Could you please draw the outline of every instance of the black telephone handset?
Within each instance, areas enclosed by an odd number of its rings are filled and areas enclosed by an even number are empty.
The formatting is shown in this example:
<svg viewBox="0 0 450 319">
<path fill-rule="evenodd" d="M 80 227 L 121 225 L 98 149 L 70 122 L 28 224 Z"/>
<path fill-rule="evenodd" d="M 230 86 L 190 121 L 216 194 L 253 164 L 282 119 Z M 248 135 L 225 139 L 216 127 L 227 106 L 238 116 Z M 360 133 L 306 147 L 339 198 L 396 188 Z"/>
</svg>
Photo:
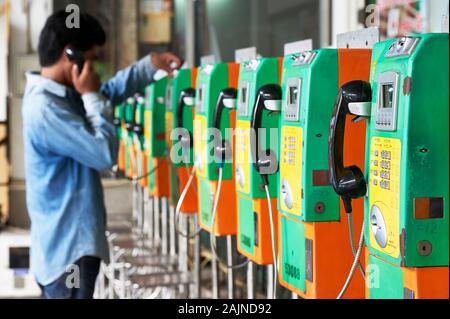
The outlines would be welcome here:
<svg viewBox="0 0 450 319">
<path fill-rule="evenodd" d="M 351 106 L 356 106 L 371 103 L 372 97 L 372 92 L 370 83 L 363 81 L 352 81 L 344 85 L 339 92 L 335 105 L 331 121 L 330 128 L 328 154 L 331 183 L 335 191 L 342 199 L 347 213 L 352 213 L 351 200 L 366 196 L 367 187 L 363 172 L 359 167 L 355 165 L 344 167 L 344 161 L 343 157 L 344 151 L 344 137 L 347 115 L 356 113 L 351 111 Z"/>
<path fill-rule="evenodd" d="M 264 184 L 266 187 L 268 184 L 268 176 L 276 173 L 278 169 L 278 164 L 273 166 L 273 161 L 277 161 L 275 153 L 271 150 L 264 150 L 268 158 L 262 159 L 258 158 L 261 151 L 261 145 L 259 135 L 259 130 L 261 127 L 262 119 L 264 110 L 268 110 L 272 113 L 279 113 L 281 110 L 282 91 L 280 86 L 275 84 L 269 84 L 261 88 L 258 93 L 253 110 L 251 125 L 252 132 L 254 132 L 256 147 L 250 147 L 253 154 L 254 164 L 256 169 L 261 176 Z"/>
<path fill-rule="evenodd" d="M 70 47 L 66 49 L 65 53 L 69 60 L 74 63 L 78 66 L 79 73 L 81 74 L 82 71 L 84 67 L 85 61 L 84 57 L 81 52 L 73 47 Z"/>
<path fill-rule="evenodd" d="M 235 107 L 234 102 L 237 98 L 237 90 L 233 88 L 228 88 L 223 90 L 222 90 L 219 96 L 215 110 L 213 122 L 213 128 L 220 132 L 220 126 L 221 122 L 222 114 L 225 109 L 234 109 Z M 227 152 L 230 147 L 225 139 L 222 139 L 219 145 L 216 145 L 215 149 L 222 163 L 225 162 Z"/>
<path fill-rule="evenodd" d="M 189 88 L 182 91 L 179 98 L 177 110 L 176 115 L 176 125 L 178 129 L 183 128 L 183 114 L 185 106 L 189 106 L 190 107 L 194 106 L 194 101 L 196 92 L 193 88 Z M 181 144 L 183 148 L 193 148 L 193 137 L 190 131 L 188 137 L 179 135 L 178 140 Z"/>
</svg>

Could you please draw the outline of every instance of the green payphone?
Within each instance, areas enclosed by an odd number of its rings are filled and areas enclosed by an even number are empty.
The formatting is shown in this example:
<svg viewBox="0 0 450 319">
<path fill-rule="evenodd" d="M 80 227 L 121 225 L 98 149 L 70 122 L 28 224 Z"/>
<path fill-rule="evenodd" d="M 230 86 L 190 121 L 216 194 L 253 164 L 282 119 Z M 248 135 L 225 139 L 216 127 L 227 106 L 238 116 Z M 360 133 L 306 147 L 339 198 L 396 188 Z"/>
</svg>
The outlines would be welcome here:
<svg viewBox="0 0 450 319">
<path fill-rule="evenodd" d="M 237 113 L 235 163 L 238 212 L 238 251 L 259 265 L 269 265 L 275 263 L 274 253 L 276 225 L 276 211 L 270 216 L 270 207 L 276 208 L 277 172 L 278 166 L 276 153 L 278 149 L 270 149 L 278 144 L 277 138 L 279 123 L 279 113 L 281 100 L 280 73 L 282 59 L 276 58 L 260 58 L 241 63 L 238 90 L 238 104 Z M 267 132 L 262 132 L 259 128 L 265 128 Z M 273 224 L 271 216 L 275 220 Z"/>
<path fill-rule="evenodd" d="M 335 109 L 335 125 L 330 129 L 338 142 L 345 129 L 344 118 L 347 114 L 357 115 L 357 119 L 370 118 L 367 133 L 366 166 L 370 168 L 363 177 L 358 167 L 338 167 L 332 177 L 336 181 L 335 190 L 350 203 L 352 198 L 365 197 L 365 242 L 368 248 L 367 261 L 368 267 L 367 298 L 448 298 L 448 269 L 449 247 L 448 216 L 449 209 L 448 132 L 449 127 L 448 80 L 448 34 L 424 34 L 385 41 L 374 45 L 370 83 L 359 81 L 348 83 L 341 88 Z M 340 157 L 339 153 L 329 155 Z"/>
<path fill-rule="evenodd" d="M 135 164 L 134 159 L 135 155 L 134 144 L 134 128 L 136 109 L 136 99 L 133 97 L 129 97 L 126 101 L 124 108 L 125 130 L 121 133 L 124 140 L 125 150 L 125 173 L 126 177 L 131 178 L 135 177 Z"/>
<path fill-rule="evenodd" d="M 170 184 L 171 196 L 175 205 L 178 201 L 179 207 L 179 212 L 191 214 L 197 212 L 197 199 L 194 182 L 189 185 L 190 175 L 190 169 L 194 166 L 193 143 L 193 136 L 194 104 L 195 87 L 197 72 L 197 68 L 187 68 L 178 70 L 174 78 L 167 84 L 166 103 L 166 140 L 171 151 L 170 155 L 172 160 L 170 172 Z M 184 129 L 187 134 L 182 136 L 174 133 L 176 129 Z M 179 195 L 184 195 L 183 199 L 179 201 Z M 188 105 L 185 103 L 189 101 Z"/>
<path fill-rule="evenodd" d="M 138 95 L 136 96 L 135 117 L 133 128 L 133 136 L 135 169 L 135 174 L 134 178 L 138 179 L 139 183 L 144 187 L 146 186 L 148 174 L 147 171 L 147 158 L 145 149 L 146 147 L 144 132 L 145 124 L 145 100 L 142 96 Z"/>
<path fill-rule="evenodd" d="M 199 224 L 206 230 L 222 236 L 236 234 L 236 208 L 232 206 L 235 201 L 235 191 L 233 166 L 232 162 L 221 158 L 216 158 L 216 149 L 207 149 L 215 137 L 221 139 L 219 147 L 223 147 L 222 143 L 226 143 L 227 152 L 231 155 L 233 140 L 231 129 L 235 126 L 235 103 L 237 92 L 236 88 L 239 69 L 239 64 L 223 64 L 209 64 L 199 68 L 197 83 L 196 114 L 194 124 L 194 144 L 196 161 L 198 165 L 197 173 L 199 204 Z M 212 214 L 213 204 L 218 185 L 220 167 L 222 171 L 222 189 L 220 194 L 222 199 L 217 212 L 218 217 L 212 226 Z M 213 136 L 212 128 L 220 131 L 220 136 Z M 230 107 L 226 106 L 228 101 L 232 101 Z"/>
<path fill-rule="evenodd" d="M 148 171 L 153 173 L 148 176 L 147 185 L 150 195 L 159 198 L 164 197 L 169 198 L 168 165 L 168 151 L 166 141 L 166 130 L 165 112 L 165 97 L 167 89 L 168 79 L 166 76 L 161 79 L 155 81 L 146 88 L 145 126 L 144 133 L 146 144 L 146 152 L 148 167 Z"/>
<path fill-rule="evenodd" d="M 285 56 L 283 70 L 283 97 L 281 121 L 280 150 L 280 179 L 278 187 L 278 207 L 280 214 L 280 283 L 304 298 L 325 298 L 321 290 L 333 291 L 343 285 L 340 278 L 348 274 L 333 267 L 333 258 L 316 258 L 317 252 L 332 255 L 335 248 L 325 238 L 339 237 L 338 231 L 340 218 L 340 208 L 339 199 L 329 182 L 327 149 L 329 122 L 338 88 L 338 49 L 322 49 Z M 335 274 L 330 277 L 322 275 L 321 265 L 327 261 L 327 272 Z M 328 235 L 318 237 L 318 233 L 324 233 L 325 227 Z M 313 255 L 313 244 L 316 248 Z M 343 263 L 342 258 L 338 263 Z"/>
<path fill-rule="evenodd" d="M 114 108 L 114 116 L 113 123 L 116 128 L 117 132 L 117 136 L 119 143 L 119 151 L 117 164 L 117 168 L 119 172 L 124 173 L 125 171 L 125 142 L 123 136 L 124 133 L 125 135 L 124 118 L 124 111 L 125 107 L 123 103 L 118 105 Z"/>
</svg>

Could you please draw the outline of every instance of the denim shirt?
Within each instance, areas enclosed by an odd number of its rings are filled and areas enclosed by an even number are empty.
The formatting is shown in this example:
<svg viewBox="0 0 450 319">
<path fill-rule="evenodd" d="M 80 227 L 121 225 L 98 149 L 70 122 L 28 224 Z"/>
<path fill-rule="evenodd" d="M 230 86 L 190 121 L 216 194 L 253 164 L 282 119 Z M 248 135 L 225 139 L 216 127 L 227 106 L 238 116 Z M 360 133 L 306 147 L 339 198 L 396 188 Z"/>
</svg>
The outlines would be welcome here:
<svg viewBox="0 0 450 319">
<path fill-rule="evenodd" d="M 118 142 L 115 128 L 112 122 L 112 105 L 120 104 L 126 97 L 142 91 L 152 81 L 155 71 L 148 56 L 126 69 L 118 72 L 116 76 L 101 87 L 101 93 L 89 93 L 81 96 L 74 90 L 31 72 L 27 74 L 27 81 L 22 110 L 25 153 L 25 162 L 28 212 L 31 220 L 31 269 L 38 283 L 45 286 L 53 282 L 65 273 L 67 268 L 83 256 L 96 256 L 109 263 L 109 253 L 105 235 L 106 215 L 100 172 L 111 168 L 116 162 L 118 150 Z"/>
</svg>

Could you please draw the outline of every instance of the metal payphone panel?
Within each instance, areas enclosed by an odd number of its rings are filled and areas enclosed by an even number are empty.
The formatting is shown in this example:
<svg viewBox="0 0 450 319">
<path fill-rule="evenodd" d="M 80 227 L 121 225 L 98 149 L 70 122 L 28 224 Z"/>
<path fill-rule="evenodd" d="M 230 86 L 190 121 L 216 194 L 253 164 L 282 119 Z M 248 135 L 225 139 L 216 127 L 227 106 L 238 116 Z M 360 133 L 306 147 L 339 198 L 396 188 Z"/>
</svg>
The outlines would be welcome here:
<svg viewBox="0 0 450 319">
<path fill-rule="evenodd" d="M 368 184 L 368 194 L 365 203 L 366 236 L 370 253 L 377 257 L 400 267 L 432 267 L 448 265 L 448 151 L 448 134 L 441 134 L 448 131 L 448 34 L 437 34 L 426 34 L 380 42 L 374 49 L 371 80 L 373 89 L 372 116 L 367 140 L 370 145 L 366 154 L 366 164 L 371 170 L 366 172 Z"/>
<path fill-rule="evenodd" d="M 378 81 L 377 103 L 376 114 L 376 119 L 375 128 L 381 131 L 396 131 L 397 127 L 398 106 L 399 100 L 399 78 L 399 74 L 395 72 L 388 72 L 380 74 Z"/>
<path fill-rule="evenodd" d="M 238 88 L 238 106 L 236 122 L 234 159 L 235 163 L 235 182 L 237 194 L 238 212 L 238 251 L 259 265 L 273 264 L 272 244 L 267 194 L 262 183 L 262 179 L 255 166 L 252 151 L 252 146 L 256 151 L 256 146 L 252 141 L 254 137 L 251 131 L 252 119 L 260 89 L 268 85 L 279 85 L 280 80 L 281 58 L 260 58 L 241 63 Z M 278 132 L 279 122 L 279 115 L 271 113 L 264 108 L 260 126 L 265 128 L 267 132 L 261 133 L 260 148 L 271 149 L 275 154 L 279 148 L 275 149 L 278 136 L 274 132 Z M 273 215 L 275 236 L 277 232 L 277 197 L 276 199 L 278 174 L 267 175 Z"/>
<path fill-rule="evenodd" d="M 244 81 L 239 85 L 238 92 L 239 98 L 238 103 L 238 107 L 237 112 L 238 116 L 242 116 L 244 117 L 248 116 L 249 109 L 250 87 L 250 83 L 246 81 Z"/>
<path fill-rule="evenodd" d="M 232 63 L 228 64 L 222 63 L 204 65 L 199 69 L 197 81 L 196 103 L 194 125 L 194 154 L 197 167 L 196 175 L 198 182 L 199 220 L 200 227 L 207 231 L 219 236 L 236 234 L 237 228 L 235 182 L 233 178 L 233 164 L 225 159 L 224 163 L 219 164 L 219 159 L 215 157 L 214 150 L 218 141 L 214 141 L 213 138 L 219 139 L 231 147 L 226 151 L 232 153 L 233 137 L 230 129 L 234 129 L 236 113 L 234 109 L 222 110 L 219 126 L 220 130 L 220 136 L 211 130 L 216 126 L 215 119 L 218 107 L 219 98 L 223 91 L 229 89 L 236 89 L 239 70 L 239 65 Z M 219 167 L 222 167 L 222 185 L 213 226 L 212 221 L 213 207 L 217 193 L 219 176 Z"/>
<path fill-rule="evenodd" d="M 298 122 L 300 119 L 300 106 L 302 87 L 302 82 L 301 78 L 289 78 L 286 83 L 286 97 L 285 95 L 286 104 L 284 112 L 284 120 L 290 122 Z"/>
<path fill-rule="evenodd" d="M 400 257 L 400 182 L 401 160 L 401 143 L 399 139 L 376 137 L 371 140 L 370 176 L 369 181 L 371 190 L 369 199 L 370 215 L 370 242 L 371 246 L 395 258 Z"/>
</svg>

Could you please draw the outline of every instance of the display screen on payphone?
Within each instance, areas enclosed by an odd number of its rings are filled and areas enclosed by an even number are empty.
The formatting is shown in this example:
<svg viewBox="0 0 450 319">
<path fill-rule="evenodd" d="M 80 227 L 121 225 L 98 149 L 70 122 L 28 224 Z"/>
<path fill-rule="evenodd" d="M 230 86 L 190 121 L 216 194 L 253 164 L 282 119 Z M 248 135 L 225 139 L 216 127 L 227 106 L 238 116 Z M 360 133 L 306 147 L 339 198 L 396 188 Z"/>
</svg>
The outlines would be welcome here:
<svg viewBox="0 0 450 319">
<path fill-rule="evenodd" d="M 382 108 L 386 108 L 390 109 L 393 107 L 394 91 L 394 84 L 383 84 L 382 87 L 382 105 L 381 103 Z"/>
</svg>

